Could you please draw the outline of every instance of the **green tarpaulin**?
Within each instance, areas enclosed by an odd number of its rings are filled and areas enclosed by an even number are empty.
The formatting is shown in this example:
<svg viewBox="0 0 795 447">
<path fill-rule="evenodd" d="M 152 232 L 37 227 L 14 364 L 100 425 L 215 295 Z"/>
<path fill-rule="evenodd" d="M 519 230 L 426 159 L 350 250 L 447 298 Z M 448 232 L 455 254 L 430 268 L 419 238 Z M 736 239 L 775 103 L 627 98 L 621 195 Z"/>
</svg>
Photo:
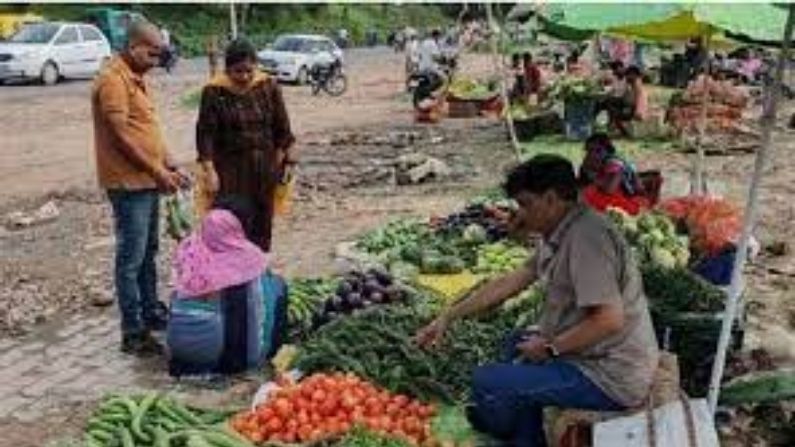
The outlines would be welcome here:
<svg viewBox="0 0 795 447">
<path fill-rule="evenodd" d="M 547 32 L 563 39 L 580 40 L 587 38 L 597 32 L 604 32 L 647 40 L 664 41 L 681 41 L 696 37 L 725 31 L 757 41 L 775 41 L 782 35 L 786 19 L 786 11 L 766 3 L 688 4 L 654 3 L 603 4 L 598 3 L 549 4 L 541 6 L 538 11 Z"/>
</svg>

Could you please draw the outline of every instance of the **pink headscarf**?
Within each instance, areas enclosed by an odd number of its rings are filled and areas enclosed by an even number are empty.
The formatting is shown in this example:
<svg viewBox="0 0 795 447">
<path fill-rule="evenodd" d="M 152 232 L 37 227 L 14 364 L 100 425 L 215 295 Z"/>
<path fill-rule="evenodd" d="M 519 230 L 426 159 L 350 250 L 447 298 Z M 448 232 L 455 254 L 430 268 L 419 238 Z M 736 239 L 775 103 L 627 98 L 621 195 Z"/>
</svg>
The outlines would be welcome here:
<svg viewBox="0 0 795 447">
<path fill-rule="evenodd" d="M 187 297 L 196 297 L 219 291 L 229 287 L 246 283 L 257 278 L 264 272 L 267 265 L 267 255 L 257 246 L 246 239 L 241 223 L 231 212 L 224 210 L 211 210 L 202 221 L 200 228 L 179 244 L 174 264 L 174 274 L 178 296 Z"/>
</svg>

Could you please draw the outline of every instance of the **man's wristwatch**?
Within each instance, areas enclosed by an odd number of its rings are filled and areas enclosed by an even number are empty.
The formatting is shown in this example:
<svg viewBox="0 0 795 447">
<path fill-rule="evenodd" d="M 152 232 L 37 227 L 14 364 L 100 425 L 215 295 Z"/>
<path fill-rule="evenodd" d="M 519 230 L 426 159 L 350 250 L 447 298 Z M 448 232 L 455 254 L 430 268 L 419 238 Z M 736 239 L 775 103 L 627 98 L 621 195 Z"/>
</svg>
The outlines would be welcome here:
<svg viewBox="0 0 795 447">
<path fill-rule="evenodd" d="M 559 357 L 561 355 L 560 354 L 556 347 L 550 342 L 549 342 L 544 345 L 544 348 L 549 358 L 555 359 Z"/>
</svg>

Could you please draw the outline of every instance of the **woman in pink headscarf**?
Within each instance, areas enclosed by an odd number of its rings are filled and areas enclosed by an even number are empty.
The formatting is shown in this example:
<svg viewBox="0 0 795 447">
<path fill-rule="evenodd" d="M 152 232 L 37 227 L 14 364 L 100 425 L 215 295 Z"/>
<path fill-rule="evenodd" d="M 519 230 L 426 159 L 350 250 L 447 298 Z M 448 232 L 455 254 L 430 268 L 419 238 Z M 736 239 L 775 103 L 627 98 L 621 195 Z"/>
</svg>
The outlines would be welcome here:
<svg viewBox="0 0 795 447">
<path fill-rule="evenodd" d="M 266 272 L 268 257 L 258 246 L 248 240 L 241 220 L 230 211 L 223 209 L 212 209 L 193 233 L 179 244 L 173 265 L 176 291 L 168 333 L 168 342 L 170 353 L 170 368 L 172 375 L 207 373 L 233 374 L 258 366 L 263 356 L 263 292 L 260 278 Z"/>
</svg>

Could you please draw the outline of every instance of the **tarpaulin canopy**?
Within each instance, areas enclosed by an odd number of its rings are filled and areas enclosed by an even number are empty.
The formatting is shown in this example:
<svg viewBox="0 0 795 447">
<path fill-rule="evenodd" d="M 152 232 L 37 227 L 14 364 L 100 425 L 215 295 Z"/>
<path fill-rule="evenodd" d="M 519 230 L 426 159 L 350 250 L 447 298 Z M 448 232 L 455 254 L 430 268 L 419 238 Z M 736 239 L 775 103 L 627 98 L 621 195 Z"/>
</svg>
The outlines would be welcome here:
<svg viewBox="0 0 795 447">
<path fill-rule="evenodd" d="M 537 12 L 541 18 L 546 31 L 561 38 L 580 41 L 598 32 L 604 32 L 655 41 L 681 41 L 725 31 L 759 41 L 772 41 L 781 38 L 786 20 L 787 12 L 770 4 L 760 3 L 751 4 L 735 3 L 722 4 L 718 7 L 714 4 L 636 3 L 621 4 L 575 3 L 547 4 L 538 8 Z"/>
</svg>

